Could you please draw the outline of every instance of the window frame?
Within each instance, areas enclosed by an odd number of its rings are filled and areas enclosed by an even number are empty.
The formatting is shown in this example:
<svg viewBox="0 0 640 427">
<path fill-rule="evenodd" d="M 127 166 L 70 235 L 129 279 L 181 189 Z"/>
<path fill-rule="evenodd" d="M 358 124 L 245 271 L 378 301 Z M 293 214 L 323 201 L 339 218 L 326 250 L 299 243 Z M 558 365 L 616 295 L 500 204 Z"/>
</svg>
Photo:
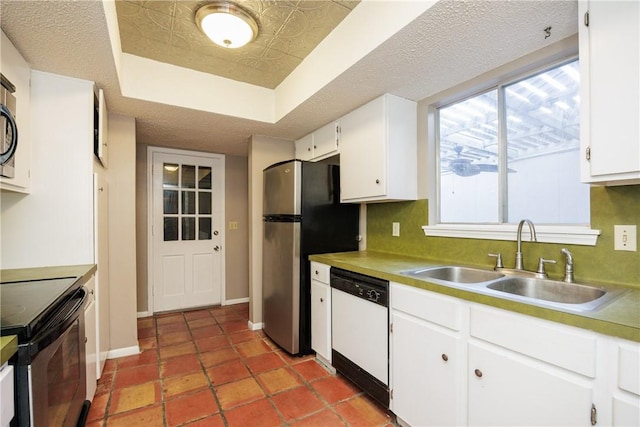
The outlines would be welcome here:
<svg viewBox="0 0 640 427">
<path fill-rule="evenodd" d="M 579 59 L 576 52 L 558 57 L 548 57 L 536 62 L 503 71 L 502 75 L 494 75 L 467 88 L 452 88 L 443 95 L 434 96 L 426 108 L 428 185 L 427 190 L 429 200 L 435 202 L 430 204 L 428 225 L 422 227 L 426 236 L 499 240 L 514 241 L 518 224 L 510 223 L 440 223 L 440 162 L 438 109 L 474 97 L 492 90 L 497 90 L 497 97 L 503 97 L 505 87 L 534 75 L 563 65 Z M 568 224 L 558 225 L 536 224 L 536 231 L 538 242 L 595 246 L 600 230 L 591 229 L 590 224 Z M 505 123 L 501 120 L 499 131 L 501 140 L 500 145 L 504 146 Z M 502 182 L 499 183 L 500 203 L 505 204 L 504 193 L 506 189 Z M 500 206 L 500 221 L 504 220 L 504 206 Z M 506 163 L 506 159 L 501 157 L 500 162 Z M 500 147 L 501 153 L 504 147 Z"/>
</svg>

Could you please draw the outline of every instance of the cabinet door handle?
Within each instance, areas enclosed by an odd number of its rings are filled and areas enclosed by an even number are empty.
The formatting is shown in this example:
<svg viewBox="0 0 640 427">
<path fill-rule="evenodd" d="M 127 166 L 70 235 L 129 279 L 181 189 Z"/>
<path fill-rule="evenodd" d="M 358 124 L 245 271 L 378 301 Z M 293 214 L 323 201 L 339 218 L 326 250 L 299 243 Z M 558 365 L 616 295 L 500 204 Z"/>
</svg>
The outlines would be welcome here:
<svg viewBox="0 0 640 427">
<path fill-rule="evenodd" d="M 442 360 L 446 362 L 448 361 L 448 357 L 446 353 L 445 355 L 444 352 L 441 356 Z"/>
<path fill-rule="evenodd" d="M 320 298 L 320 301 L 321 303 L 325 301 L 324 300 L 323 298 Z"/>
<path fill-rule="evenodd" d="M 315 272 L 315 275 L 319 275 L 319 271 L 317 269 Z"/>
<path fill-rule="evenodd" d="M 378 184 L 380 183 L 380 180 L 378 179 L 376 179 L 375 183 Z"/>
<path fill-rule="evenodd" d="M 481 378 L 483 375 L 482 371 L 478 369 L 475 369 L 474 374 L 475 372 L 475 375 L 479 378 Z"/>
</svg>

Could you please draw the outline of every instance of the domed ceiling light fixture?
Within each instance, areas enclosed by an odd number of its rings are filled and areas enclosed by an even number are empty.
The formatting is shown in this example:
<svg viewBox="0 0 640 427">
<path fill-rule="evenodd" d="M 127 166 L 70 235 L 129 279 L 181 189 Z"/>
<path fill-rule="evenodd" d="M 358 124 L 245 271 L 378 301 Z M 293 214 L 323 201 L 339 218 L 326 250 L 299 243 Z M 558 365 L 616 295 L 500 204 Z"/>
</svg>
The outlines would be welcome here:
<svg viewBox="0 0 640 427">
<path fill-rule="evenodd" d="M 201 31 L 216 44 L 225 48 L 239 48 L 254 40 L 258 32 L 258 25 L 254 18 L 245 10 L 236 4 L 224 1 L 205 4 L 198 9 L 195 16 L 197 24 Z"/>
</svg>

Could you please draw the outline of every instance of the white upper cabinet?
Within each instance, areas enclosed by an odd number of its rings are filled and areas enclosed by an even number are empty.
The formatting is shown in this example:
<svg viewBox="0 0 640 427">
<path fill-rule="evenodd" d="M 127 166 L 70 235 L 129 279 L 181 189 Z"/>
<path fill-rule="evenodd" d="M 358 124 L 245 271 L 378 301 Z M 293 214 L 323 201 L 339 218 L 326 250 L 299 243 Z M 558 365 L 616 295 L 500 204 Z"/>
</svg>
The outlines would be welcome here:
<svg viewBox="0 0 640 427">
<path fill-rule="evenodd" d="M 399 200 L 415 200 L 417 196 L 417 107 L 415 102 L 386 94 L 344 116 L 341 120 L 340 154 L 341 174 L 341 202 L 375 202 Z"/>
<path fill-rule="evenodd" d="M 328 124 L 307 135 L 300 139 L 295 141 L 295 154 L 297 159 L 303 160 L 314 161 L 321 160 L 334 155 L 338 154 L 339 150 L 340 124 L 339 120 Z"/>
<path fill-rule="evenodd" d="M 312 160 L 313 156 L 313 145 L 314 137 L 313 133 L 311 133 L 295 141 L 295 155 L 296 159 L 304 160 L 308 161 Z"/>
<path fill-rule="evenodd" d="M 640 184 L 640 88 L 640 3 L 636 1 L 580 1 L 579 6 L 579 32 L 581 84 L 581 178 L 583 182 L 610 185 Z"/>
<path fill-rule="evenodd" d="M 340 133 L 340 121 L 331 122 L 315 131 L 313 144 L 314 152 L 314 158 L 319 160 L 333 155 L 338 154 Z"/>
<path fill-rule="evenodd" d="M 108 162 L 108 112 L 105 99 L 104 92 L 102 89 L 93 88 L 95 92 L 94 107 L 96 110 L 94 113 L 94 133 L 97 132 L 94 136 L 94 154 L 97 156 L 103 167 L 107 168 Z"/>
</svg>

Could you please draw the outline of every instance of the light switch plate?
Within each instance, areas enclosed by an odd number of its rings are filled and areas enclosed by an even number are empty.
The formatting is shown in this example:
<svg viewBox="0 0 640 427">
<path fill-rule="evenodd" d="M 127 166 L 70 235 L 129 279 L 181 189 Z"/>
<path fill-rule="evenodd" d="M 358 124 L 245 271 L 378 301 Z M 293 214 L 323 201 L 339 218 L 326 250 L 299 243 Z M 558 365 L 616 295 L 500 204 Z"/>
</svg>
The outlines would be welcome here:
<svg viewBox="0 0 640 427">
<path fill-rule="evenodd" d="M 637 237 L 636 225 L 614 225 L 614 250 L 626 251 L 630 251 L 634 252 L 637 251 L 637 244 L 636 235 Z"/>
<path fill-rule="evenodd" d="M 401 236 L 400 235 L 400 223 L 398 222 L 393 222 L 392 225 L 392 236 L 397 237 Z"/>
</svg>

